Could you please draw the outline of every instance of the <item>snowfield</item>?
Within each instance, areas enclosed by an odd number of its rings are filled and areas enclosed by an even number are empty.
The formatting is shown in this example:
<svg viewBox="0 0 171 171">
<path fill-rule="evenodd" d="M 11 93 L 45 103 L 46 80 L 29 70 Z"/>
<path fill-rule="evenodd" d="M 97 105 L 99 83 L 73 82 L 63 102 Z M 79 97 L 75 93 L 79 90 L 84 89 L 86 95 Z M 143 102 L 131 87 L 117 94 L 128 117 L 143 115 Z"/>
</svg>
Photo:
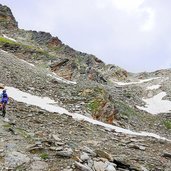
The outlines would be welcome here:
<svg viewBox="0 0 171 171">
<path fill-rule="evenodd" d="M 121 86 L 131 85 L 135 84 L 139 84 L 147 82 L 158 79 L 161 77 L 155 77 L 147 79 L 136 81 L 138 82 L 113 82 Z"/>
<path fill-rule="evenodd" d="M 153 85 L 146 88 L 148 90 L 155 90 L 160 88 L 162 86 L 160 85 Z"/>
<path fill-rule="evenodd" d="M 55 112 L 61 114 L 66 114 L 70 116 L 72 116 L 73 119 L 78 120 L 82 120 L 86 121 L 95 125 L 99 125 L 106 128 L 110 130 L 114 130 L 121 133 L 134 135 L 141 136 L 146 136 L 164 140 L 171 141 L 171 140 L 169 140 L 156 134 L 147 132 L 135 132 L 128 129 L 124 129 L 120 127 L 115 126 L 98 121 L 80 114 L 76 113 L 71 113 L 65 109 L 57 105 L 57 103 L 53 100 L 47 97 L 41 97 L 32 95 L 26 92 L 20 91 L 20 90 L 13 87 L 5 87 L 7 90 L 10 97 L 19 102 L 22 102 L 31 105 L 37 106 L 50 112 Z M 161 98 L 160 96 L 159 100 Z"/>
<path fill-rule="evenodd" d="M 46 75 L 49 76 L 52 78 L 56 79 L 58 81 L 68 84 L 78 84 L 76 82 L 67 80 L 63 78 L 58 76 L 58 75 L 53 72 L 49 74 Z"/>
<path fill-rule="evenodd" d="M 17 42 L 16 40 L 7 36 L 3 34 L 3 37 L 7 39 L 12 41 Z"/>
<path fill-rule="evenodd" d="M 154 114 L 166 113 L 171 112 L 171 101 L 167 100 L 163 100 L 163 98 L 167 95 L 166 92 L 160 92 L 160 93 L 156 95 L 151 98 L 145 99 L 143 98 L 142 100 L 146 103 L 145 107 L 143 107 L 137 106 L 138 109 L 143 110 L 149 113 Z"/>
</svg>

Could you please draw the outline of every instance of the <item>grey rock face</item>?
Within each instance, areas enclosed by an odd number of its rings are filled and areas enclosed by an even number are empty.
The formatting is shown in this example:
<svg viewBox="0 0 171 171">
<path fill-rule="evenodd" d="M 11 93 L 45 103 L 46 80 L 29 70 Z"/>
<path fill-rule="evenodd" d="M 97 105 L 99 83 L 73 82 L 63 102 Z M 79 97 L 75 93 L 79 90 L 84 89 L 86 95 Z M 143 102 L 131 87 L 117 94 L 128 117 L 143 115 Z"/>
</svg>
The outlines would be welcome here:
<svg viewBox="0 0 171 171">
<path fill-rule="evenodd" d="M 69 159 L 72 155 L 73 154 L 73 150 L 71 148 L 67 148 L 69 149 L 66 149 L 62 151 L 59 151 L 55 154 L 58 156 L 65 157 L 69 157 Z"/>
<path fill-rule="evenodd" d="M 18 24 L 15 19 L 10 9 L 11 8 L 9 8 L 6 6 L 4 6 L 0 4 L 0 26 L 1 28 L 10 29 L 16 29 L 18 28 Z"/>
<path fill-rule="evenodd" d="M 40 44 L 45 44 L 52 43 L 53 44 L 53 42 L 57 44 L 54 44 L 54 45 L 58 46 L 56 45 L 60 45 L 63 43 L 56 37 L 51 37 L 53 36 L 49 33 L 47 33 L 42 31 L 36 32 L 38 31 L 30 31 L 31 35 L 32 33 L 32 38 L 30 38 Z"/>
<path fill-rule="evenodd" d="M 31 171 L 44 171 L 48 170 L 48 164 L 46 162 L 40 161 L 34 161 L 31 165 Z"/>
<path fill-rule="evenodd" d="M 11 152 L 8 154 L 7 155 L 5 158 L 5 167 L 8 168 L 14 168 L 21 165 L 25 163 L 29 163 L 30 162 L 30 158 L 26 155 L 19 152 L 14 151 L 12 152 Z"/>
</svg>

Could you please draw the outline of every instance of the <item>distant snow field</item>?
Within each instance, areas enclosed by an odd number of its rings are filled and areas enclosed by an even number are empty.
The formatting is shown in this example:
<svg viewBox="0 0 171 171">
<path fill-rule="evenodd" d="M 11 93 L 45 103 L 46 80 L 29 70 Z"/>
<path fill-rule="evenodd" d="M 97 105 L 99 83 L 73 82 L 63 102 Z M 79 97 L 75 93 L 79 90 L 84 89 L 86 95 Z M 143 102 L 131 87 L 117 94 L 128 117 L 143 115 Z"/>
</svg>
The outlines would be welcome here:
<svg viewBox="0 0 171 171">
<path fill-rule="evenodd" d="M 153 85 L 146 88 L 148 90 L 155 90 L 160 88 L 162 86 L 160 85 Z"/>
<path fill-rule="evenodd" d="M 8 52 L 1 49 L 1 52 L 8 53 Z"/>
<path fill-rule="evenodd" d="M 156 95 L 151 98 L 145 99 L 146 98 L 141 99 L 146 103 L 145 107 L 143 107 L 137 106 L 138 109 L 143 110 L 149 113 L 153 114 L 166 113 L 171 112 L 170 109 L 171 111 L 171 101 L 167 100 L 163 100 L 163 98 L 167 95 L 166 92 L 160 92 L 160 93 Z"/>
<path fill-rule="evenodd" d="M 157 79 L 161 78 L 159 77 L 154 77 L 152 78 L 147 79 L 136 81 L 138 82 L 119 82 L 115 81 L 114 83 L 115 83 L 122 86 L 128 85 L 139 84 L 151 81 Z"/>
<path fill-rule="evenodd" d="M 19 60 L 21 61 L 28 64 L 29 65 L 35 67 L 35 65 L 28 62 L 22 59 Z"/>
<path fill-rule="evenodd" d="M 3 34 L 3 37 L 12 41 L 17 42 L 16 40 L 7 36 Z"/>
<path fill-rule="evenodd" d="M 114 130 L 121 133 L 135 135 L 140 136 L 144 136 L 153 137 L 159 139 L 168 140 L 166 141 L 171 141 L 171 140 L 169 140 L 156 134 L 147 132 L 134 132 L 128 129 L 123 129 L 123 128 L 108 124 L 98 121 L 80 114 L 76 113 L 71 113 L 65 109 L 57 105 L 57 103 L 53 100 L 47 97 L 43 97 L 35 96 L 25 92 L 21 91 L 18 89 L 11 87 L 5 87 L 7 90 L 10 97 L 19 102 L 22 102 L 31 105 L 37 106 L 50 112 L 56 112 L 60 114 L 66 114 L 73 117 L 73 119 L 78 120 L 82 120 L 86 121 L 95 125 L 99 125 L 106 128 L 110 130 Z M 161 98 L 162 97 L 158 98 L 161 99 Z"/>
<path fill-rule="evenodd" d="M 67 84 L 78 84 L 76 82 L 67 80 L 63 78 L 58 76 L 58 75 L 53 72 L 49 74 L 46 75 L 49 76 L 59 81 L 63 82 Z"/>
</svg>

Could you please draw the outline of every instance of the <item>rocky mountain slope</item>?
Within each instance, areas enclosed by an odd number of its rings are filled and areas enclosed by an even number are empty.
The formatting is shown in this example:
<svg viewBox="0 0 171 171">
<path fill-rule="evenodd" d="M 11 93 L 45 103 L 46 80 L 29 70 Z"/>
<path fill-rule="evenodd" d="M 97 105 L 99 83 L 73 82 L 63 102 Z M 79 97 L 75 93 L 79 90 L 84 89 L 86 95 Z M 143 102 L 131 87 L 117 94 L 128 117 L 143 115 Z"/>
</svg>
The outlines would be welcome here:
<svg viewBox="0 0 171 171">
<path fill-rule="evenodd" d="M 171 119 L 170 115 L 171 105 L 171 91 L 170 87 L 171 79 L 171 70 L 161 70 L 151 73 L 140 73 L 136 74 L 130 73 L 114 65 L 107 65 L 97 57 L 77 51 L 66 45 L 57 37 L 52 37 L 50 33 L 23 30 L 19 29 L 16 21 L 10 9 L 6 6 L 0 5 L 0 83 L 5 85 L 10 97 L 10 102 L 8 105 L 6 118 L 0 117 L 0 139 L 0 166 L 1 170 L 54 171 L 135 171 L 167 171 L 171 170 L 171 136 L 170 132 L 171 126 Z M 44 97 L 50 97 L 44 100 L 48 103 L 41 102 Z M 54 101 L 47 102 L 50 99 Z"/>
</svg>

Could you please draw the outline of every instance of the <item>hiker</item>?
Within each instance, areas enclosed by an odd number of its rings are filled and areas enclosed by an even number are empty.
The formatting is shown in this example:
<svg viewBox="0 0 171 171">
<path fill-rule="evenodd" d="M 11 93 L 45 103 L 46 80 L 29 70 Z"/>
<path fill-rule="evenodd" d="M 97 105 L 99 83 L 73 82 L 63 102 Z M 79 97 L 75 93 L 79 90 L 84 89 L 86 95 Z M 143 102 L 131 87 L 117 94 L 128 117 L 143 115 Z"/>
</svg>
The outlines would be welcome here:
<svg viewBox="0 0 171 171">
<path fill-rule="evenodd" d="M 8 102 L 8 96 L 6 90 L 4 89 L 1 94 L 0 96 L 1 98 L 1 103 L 7 104 Z"/>
<path fill-rule="evenodd" d="M 6 105 L 8 102 L 8 96 L 6 90 L 4 89 L 0 95 L 1 101 L 0 99 L 2 113 L 2 116 L 5 117 L 6 111 Z"/>
</svg>

